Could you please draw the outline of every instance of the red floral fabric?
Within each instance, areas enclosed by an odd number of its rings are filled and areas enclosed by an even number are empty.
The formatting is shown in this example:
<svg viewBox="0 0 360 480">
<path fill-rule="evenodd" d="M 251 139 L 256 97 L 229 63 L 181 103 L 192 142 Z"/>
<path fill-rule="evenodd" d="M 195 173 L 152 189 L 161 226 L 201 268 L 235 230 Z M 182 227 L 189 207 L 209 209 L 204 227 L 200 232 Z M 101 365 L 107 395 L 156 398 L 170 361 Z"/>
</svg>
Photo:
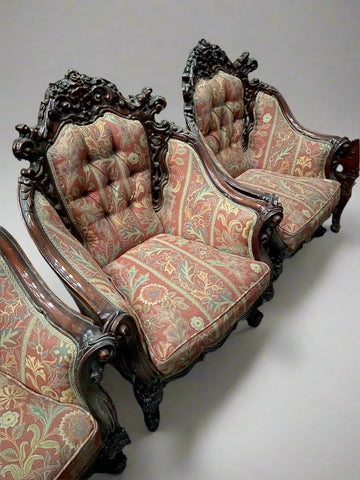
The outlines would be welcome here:
<svg viewBox="0 0 360 480">
<path fill-rule="evenodd" d="M 37 479 L 48 480 L 57 479 L 67 466 L 73 462 L 71 478 L 78 478 L 85 468 L 90 464 L 97 450 L 95 439 L 97 432 L 97 426 L 95 421 L 88 412 L 75 405 L 63 404 L 36 393 L 0 370 L 0 478 L 4 480 L 26 480 Z"/>
<path fill-rule="evenodd" d="M 282 113 L 276 98 L 261 91 L 257 96 L 254 109 L 255 125 L 249 140 L 249 155 L 251 155 L 251 168 L 257 168 L 300 177 L 325 177 L 324 171 L 325 163 L 331 148 L 330 142 L 326 141 L 314 140 L 307 136 L 299 133 L 292 129 Z"/>
<path fill-rule="evenodd" d="M 105 272 L 111 276 L 114 283 L 136 313 L 140 321 L 152 361 L 161 373 L 171 375 L 184 369 L 196 359 L 205 348 L 218 343 L 241 316 L 248 311 L 251 306 L 267 287 L 270 281 L 269 267 L 264 263 L 219 251 L 202 243 L 166 234 L 161 234 L 128 251 L 105 268 Z"/>
<path fill-rule="evenodd" d="M 340 183 L 336 181 L 319 178 L 303 178 L 257 169 L 249 170 L 241 175 L 237 179 L 241 184 L 259 188 L 264 191 L 276 194 L 284 209 L 284 216 L 282 221 L 278 228 L 281 237 L 287 246 L 291 249 L 296 249 L 303 241 L 312 237 L 316 230 L 331 214 L 333 210 L 338 203 L 340 198 Z"/>
<path fill-rule="evenodd" d="M 0 366 L 1 372 L 8 374 L 33 390 L 58 401 L 83 404 L 76 389 L 73 370 L 73 364 L 77 350 L 76 345 L 67 337 L 51 326 L 29 301 L 25 292 L 7 266 L 6 262 L 0 257 Z"/>
<path fill-rule="evenodd" d="M 197 124 L 207 143 L 216 156 L 218 160 L 222 165 L 234 178 L 239 175 L 249 167 L 246 156 L 244 156 L 242 145 L 244 104 L 243 97 L 243 86 L 240 79 L 225 72 L 219 71 L 210 79 L 200 79 L 196 85 L 194 97 L 194 104 Z"/>
<path fill-rule="evenodd" d="M 55 143 L 48 151 L 48 158 L 59 186 L 68 205 L 70 213 L 83 234 L 87 247 L 95 260 L 102 266 L 106 265 L 124 252 L 150 237 L 163 231 L 161 224 L 153 209 L 152 203 L 148 144 L 146 135 L 141 123 L 108 113 L 91 125 L 81 126 L 70 124 L 64 127 Z"/>
<path fill-rule="evenodd" d="M 41 193 L 36 192 L 35 199 L 35 209 L 37 218 L 48 238 L 50 242 L 67 262 L 71 265 L 73 269 L 81 275 L 96 289 L 115 306 L 115 308 L 131 312 L 129 305 L 122 299 L 117 290 L 109 280 L 109 277 L 104 273 L 99 265 L 93 258 L 83 245 L 67 230 L 57 213 Z"/>
<path fill-rule="evenodd" d="M 173 139 L 168 142 L 168 151 L 166 159 L 169 175 L 169 181 L 164 190 L 164 204 L 159 213 L 159 217 L 164 227 L 165 232 L 192 240 L 196 240 L 224 251 L 248 257 L 252 257 L 252 233 L 257 220 L 255 211 L 235 203 L 220 194 L 207 175 L 196 152 L 188 144 Z"/>
</svg>

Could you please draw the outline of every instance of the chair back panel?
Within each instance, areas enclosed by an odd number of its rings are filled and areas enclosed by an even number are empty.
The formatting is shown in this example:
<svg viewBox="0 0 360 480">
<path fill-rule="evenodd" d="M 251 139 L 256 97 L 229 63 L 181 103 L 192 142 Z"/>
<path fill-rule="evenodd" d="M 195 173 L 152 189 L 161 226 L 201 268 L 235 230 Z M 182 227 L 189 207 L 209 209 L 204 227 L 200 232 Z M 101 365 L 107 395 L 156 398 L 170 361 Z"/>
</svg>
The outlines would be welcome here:
<svg viewBox="0 0 360 480">
<path fill-rule="evenodd" d="M 244 94 L 242 81 L 238 78 L 223 71 L 219 71 L 210 79 L 200 79 L 196 85 L 194 95 L 194 103 L 196 119 L 199 129 L 205 138 L 207 143 L 210 147 L 223 167 L 228 171 L 233 178 L 237 177 L 248 168 L 246 158 L 244 155 L 242 143 L 243 136 Z"/>
<path fill-rule="evenodd" d="M 297 132 L 291 128 L 282 111 L 276 98 L 264 92 L 259 92 L 254 103 L 254 129 L 250 132 L 249 143 L 249 152 L 251 156 L 252 168 L 263 169 L 279 173 L 303 177 L 325 177 L 325 164 L 332 146 L 330 140 L 312 139 Z"/>
<path fill-rule="evenodd" d="M 162 233 L 163 228 L 153 208 L 151 186 L 150 157 L 146 134 L 140 122 L 127 119 L 111 113 L 107 113 L 89 125 L 81 126 L 69 123 L 62 129 L 53 146 L 48 149 L 47 157 L 58 189 L 70 217 L 78 227 L 86 247 L 97 262 L 103 267 L 128 250 L 156 234 Z"/>
</svg>

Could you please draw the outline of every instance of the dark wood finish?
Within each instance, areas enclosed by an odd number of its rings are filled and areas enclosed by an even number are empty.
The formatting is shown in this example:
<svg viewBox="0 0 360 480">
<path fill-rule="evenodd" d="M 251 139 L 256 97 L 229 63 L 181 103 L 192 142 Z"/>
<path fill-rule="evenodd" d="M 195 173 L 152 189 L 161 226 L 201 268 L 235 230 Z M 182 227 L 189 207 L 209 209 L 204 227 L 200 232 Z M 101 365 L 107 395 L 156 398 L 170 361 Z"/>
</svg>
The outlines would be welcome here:
<svg viewBox="0 0 360 480">
<path fill-rule="evenodd" d="M 36 191 L 41 192 L 51 203 L 68 229 L 79 241 L 83 242 L 81 233 L 68 216 L 47 161 L 47 150 L 54 142 L 63 126 L 69 123 L 86 126 L 108 112 L 141 122 L 147 134 L 151 155 L 153 207 L 158 211 L 163 203 L 162 191 L 168 180 L 168 174 L 164 160 L 167 150 L 167 142 L 171 137 L 190 143 L 203 159 L 205 168 L 214 184 L 223 194 L 239 204 L 248 206 L 256 211 L 258 219 L 253 237 L 253 248 L 256 258 L 272 263 L 263 243 L 271 240 L 276 226 L 282 218 L 282 210 L 274 196 L 265 193 L 261 199 L 250 193 L 235 192 L 218 174 L 205 147 L 194 135 L 167 121 L 156 121 L 155 117 L 166 105 L 165 98 L 152 95 L 151 89 L 144 88 L 140 94 L 125 98 L 113 83 L 101 78 L 92 78 L 71 70 L 59 81 L 50 85 L 41 104 L 37 126 L 18 125 L 19 138 L 14 141 L 13 148 L 14 155 L 20 160 L 27 160 L 30 164 L 28 168 L 22 170 L 19 182 L 19 201 L 26 224 L 34 241 L 45 258 L 69 289 L 81 311 L 92 319 L 105 332 L 114 334 L 118 345 L 115 356 L 111 360 L 120 373 L 133 384 L 135 395 L 143 411 L 146 425 L 152 432 L 159 424 L 159 406 L 164 386 L 171 380 L 178 377 L 164 377 L 156 370 L 142 344 L 141 330 L 135 318 L 125 311 L 118 310 L 92 286 L 73 268 L 69 259 L 62 257 L 48 238 L 39 221 L 34 206 L 34 195 Z M 257 307 L 272 294 L 272 286 L 261 299 L 243 318 L 251 325 L 258 326 L 262 316 Z"/>
<path fill-rule="evenodd" d="M 245 52 L 238 58 L 233 63 L 219 46 L 202 39 L 197 44 L 190 52 L 182 77 L 182 87 L 184 102 L 184 113 L 187 125 L 195 134 L 199 132 L 196 121 L 194 103 L 194 96 L 196 84 L 200 79 L 210 79 L 219 71 L 223 71 L 237 77 L 242 81 L 244 89 L 243 143 L 244 151 L 248 146 L 249 135 L 254 126 L 254 105 L 256 96 L 260 90 L 275 97 L 285 118 L 292 129 L 301 135 L 305 135 L 314 140 L 327 141 L 332 145 L 325 166 L 326 177 L 339 181 L 341 185 L 341 200 L 333 213 L 332 230 L 337 233 L 340 229 L 340 216 L 351 195 L 352 188 L 359 173 L 359 139 L 351 141 L 346 137 L 342 137 L 322 134 L 305 128 L 296 120 L 283 96 L 276 88 L 255 78 L 249 80 L 249 74 L 258 68 L 258 62 L 250 56 L 249 52 Z M 249 193 L 249 188 L 235 181 L 230 175 L 225 175 L 227 183 L 237 192 Z M 265 193 L 255 190 L 255 194 L 261 198 Z"/>
<path fill-rule="evenodd" d="M 103 389 L 100 384 L 103 377 L 104 365 L 112 359 L 116 353 L 117 341 L 115 335 L 111 333 L 104 333 L 87 318 L 68 307 L 58 299 L 48 287 L 35 270 L 16 241 L 4 228 L 0 227 L 0 253 L 15 276 L 22 285 L 32 303 L 45 317 L 50 324 L 67 336 L 78 345 L 78 353 L 74 367 L 76 384 L 79 391 L 97 422 L 101 438 L 98 455 L 89 471 L 105 471 L 109 473 L 119 473 L 126 467 L 126 458 L 122 450 L 130 441 L 126 431 L 119 425 L 115 407 L 111 399 Z"/>
</svg>

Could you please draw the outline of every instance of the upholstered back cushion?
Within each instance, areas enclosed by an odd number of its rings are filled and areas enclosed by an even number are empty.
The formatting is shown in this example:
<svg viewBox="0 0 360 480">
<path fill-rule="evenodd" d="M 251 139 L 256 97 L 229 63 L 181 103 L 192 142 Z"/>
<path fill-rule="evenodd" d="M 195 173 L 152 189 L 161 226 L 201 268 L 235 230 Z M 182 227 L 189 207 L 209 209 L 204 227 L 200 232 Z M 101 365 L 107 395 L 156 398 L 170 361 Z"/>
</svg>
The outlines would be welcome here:
<svg viewBox="0 0 360 480">
<path fill-rule="evenodd" d="M 152 205 L 151 186 L 150 157 L 146 134 L 140 122 L 127 119 L 113 114 L 107 113 L 92 124 L 84 126 L 69 124 L 64 127 L 53 146 L 48 150 L 48 160 L 58 187 L 61 191 L 70 216 L 77 224 L 83 236 L 85 246 L 100 265 L 105 266 L 126 251 L 154 235 L 164 231 Z"/>
<path fill-rule="evenodd" d="M 331 148 L 330 141 L 316 140 L 291 128 L 282 111 L 276 98 L 263 92 L 258 92 L 254 107 L 255 126 L 250 135 L 248 153 L 251 158 L 252 169 L 263 169 L 284 174 L 303 177 L 325 177 L 324 169 L 326 160 Z"/>
<path fill-rule="evenodd" d="M 52 326 L 35 307 L 31 302 L 19 281 L 12 272 L 4 259 L 0 255 L 0 368 L 2 372 L 21 382 L 33 391 L 61 402 L 83 404 L 75 383 L 74 363 L 77 355 L 77 347 L 75 343 Z M 16 393 L 9 387 L 7 391 L 10 401 Z"/>
<path fill-rule="evenodd" d="M 196 120 L 198 126 L 201 133 L 221 164 L 230 175 L 235 178 L 242 173 L 248 168 L 247 161 L 242 148 L 244 105 L 243 96 L 243 86 L 240 79 L 232 75 L 220 71 L 208 80 L 202 79 L 198 81 L 195 88 L 194 101 Z"/>
</svg>

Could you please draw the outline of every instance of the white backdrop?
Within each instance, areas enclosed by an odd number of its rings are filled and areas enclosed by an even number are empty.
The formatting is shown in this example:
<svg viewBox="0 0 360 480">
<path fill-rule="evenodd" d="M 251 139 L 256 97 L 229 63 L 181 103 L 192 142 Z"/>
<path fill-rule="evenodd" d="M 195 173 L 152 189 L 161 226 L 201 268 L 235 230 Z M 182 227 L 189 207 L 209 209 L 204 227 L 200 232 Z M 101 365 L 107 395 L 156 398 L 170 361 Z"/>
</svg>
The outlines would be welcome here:
<svg viewBox="0 0 360 480">
<path fill-rule="evenodd" d="M 358 480 L 360 476 L 359 453 L 360 433 L 359 331 L 360 193 L 358 185 L 343 217 L 340 234 L 327 233 L 325 237 L 313 241 L 285 264 L 285 270 L 275 285 L 275 298 L 262 308 L 265 315 L 262 325 L 255 331 L 241 326 L 220 350 L 195 367 L 190 374 L 166 387 L 161 410 L 162 418 L 159 430 L 154 434 L 147 433 L 129 385 L 112 369 L 107 370 L 104 384 L 118 406 L 119 419 L 134 442 L 127 448 L 128 466 L 121 478 L 125 480 L 202 479 L 291 480 Z M 278 88 L 284 95 L 298 120 L 310 129 L 356 138 L 360 135 L 359 101 L 360 47 L 359 29 L 360 5 L 359 0 L 247 1 L 214 0 L 83 1 L 34 1 L 4 0 L 0 4 L 0 106 L 0 223 L 15 236 L 40 273 L 60 297 L 71 303 L 66 292 L 34 247 L 23 225 L 16 202 L 17 179 L 21 166 L 11 154 L 15 123 L 35 124 L 39 105 L 48 83 L 60 79 L 70 67 L 85 73 L 104 77 L 114 82 L 125 95 L 138 93 L 143 86 L 152 86 L 155 94 L 166 96 L 169 105 L 162 116 L 183 125 L 181 75 L 189 51 L 202 37 L 221 46 L 233 60 L 246 49 L 259 61 L 256 76 Z M 105 475 L 95 475 L 93 479 L 103 479 Z"/>
</svg>

